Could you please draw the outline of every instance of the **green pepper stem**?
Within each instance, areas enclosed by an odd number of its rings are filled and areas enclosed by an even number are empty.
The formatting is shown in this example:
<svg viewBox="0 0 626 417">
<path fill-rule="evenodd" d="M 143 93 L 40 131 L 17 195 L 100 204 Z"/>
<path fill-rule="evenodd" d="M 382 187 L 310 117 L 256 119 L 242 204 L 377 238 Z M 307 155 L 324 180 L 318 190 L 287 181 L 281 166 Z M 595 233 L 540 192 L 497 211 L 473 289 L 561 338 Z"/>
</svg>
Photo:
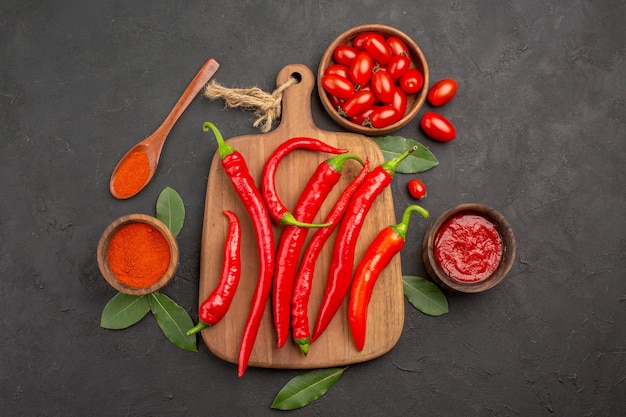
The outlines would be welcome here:
<svg viewBox="0 0 626 417">
<path fill-rule="evenodd" d="M 337 155 L 326 160 L 326 162 L 334 171 L 338 172 L 342 172 L 344 165 L 346 161 L 351 159 L 356 161 L 363 165 L 364 163 L 360 157 L 353 153 L 348 152 L 341 154 Z"/>
<path fill-rule="evenodd" d="M 397 157 L 383 163 L 381 166 L 383 169 L 392 175 L 396 172 L 398 165 L 412 153 L 418 149 L 418 145 L 415 145 Z"/>
<path fill-rule="evenodd" d="M 308 228 L 321 228 L 330 226 L 333 222 L 321 223 L 318 224 L 314 223 L 305 223 L 297 220 L 294 215 L 290 212 L 286 212 L 281 219 L 281 223 L 286 225 L 293 226 Z"/>
<path fill-rule="evenodd" d="M 192 335 L 197 333 L 208 327 L 210 327 L 209 325 L 201 321 L 199 321 L 198 324 L 193 327 L 186 332 L 187 335 Z"/>
<path fill-rule="evenodd" d="M 423 218 L 429 218 L 429 212 L 421 206 L 417 205 L 409 205 L 405 210 L 403 214 L 401 222 L 397 224 L 389 227 L 393 230 L 404 240 L 406 236 L 408 229 L 411 214 L 414 212 L 418 212 Z"/>
<path fill-rule="evenodd" d="M 209 122 L 205 122 L 203 126 L 204 131 L 212 130 L 213 134 L 215 135 L 218 146 L 219 153 L 222 160 L 226 156 L 230 154 L 235 152 L 235 149 L 230 146 L 231 145 L 226 144 L 221 133 L 218 129 L 213 123 Z"/>
</svg>

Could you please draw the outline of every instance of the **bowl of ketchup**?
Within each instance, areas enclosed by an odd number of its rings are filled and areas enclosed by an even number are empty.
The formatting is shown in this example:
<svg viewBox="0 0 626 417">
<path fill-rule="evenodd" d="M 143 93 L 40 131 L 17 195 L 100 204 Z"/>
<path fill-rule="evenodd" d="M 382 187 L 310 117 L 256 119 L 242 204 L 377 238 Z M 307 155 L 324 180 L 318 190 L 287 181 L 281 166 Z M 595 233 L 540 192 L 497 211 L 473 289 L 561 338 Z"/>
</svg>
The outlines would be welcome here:
<svg viewBox="0 0 626 417">
<path fill-rule="evenodd" d="M 429 275 L 438 284 L 444 288 L 457 292 L 474 293 L 484 291 L 491 288 L 502 281 L 511 268 L 515 258 L 515 240 L 511 227 L 503 216 L 495 210 L 484 205 L 475 203 L 466 203 L 455 207 L 441 214 L 427 230 L 422 243 L 422 257 Z"/>
</svg>

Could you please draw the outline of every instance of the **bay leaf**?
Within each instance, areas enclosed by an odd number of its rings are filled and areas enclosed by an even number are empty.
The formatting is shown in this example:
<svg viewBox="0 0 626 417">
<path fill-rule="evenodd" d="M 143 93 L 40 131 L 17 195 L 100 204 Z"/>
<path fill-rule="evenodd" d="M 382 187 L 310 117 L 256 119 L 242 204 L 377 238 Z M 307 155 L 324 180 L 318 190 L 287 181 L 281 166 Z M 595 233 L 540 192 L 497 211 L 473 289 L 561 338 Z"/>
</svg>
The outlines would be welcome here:
<svg viewBox="0 0 626 417">
<path fill-rule="evenodd" d="M 185 208 L 182 199 L 176 190 L 170 187 L 166 187 L 160 194 L 157 200 L 156 209 L 156 217 L 164 223 L 170 230 L 174 236 L 178 235 L 183 226 L 185 215 Z"/>
<path fill-rule="evenodd" d="M 150 305 L 147 296 L 138 296 L 126 294 L 119 292 L 104 307 L 101 317 L 101 327 L 109 329 L 123 329 L 131 326 L 140 321 L 150 310 Z"/>
<path fill-rule="evenodd" d="M 325 394 L 329 388 L 337 382 L 342 375 L 346 368 L 328 368 L 310 371 L 297 376 L 290 380 L 280 391 L 275 398 L 271 407 L 275 409 L 287 410 L 291 410 L 303 407 L 309 404 Z"/>
<path fill-rule="evenodd" d="M 168 340 L 176 346 L 182 349 L 197 352 L 196 339 L 195 335 L 190 336 L 186 334 L 186 330 L 194 326 L 193 322 L 187 311 L 166 295 L 157 291 L 150 294 L 150 308 L 154 317 Z"/>
<path fill-rule="evenodd" d="M 402 276 L 403 284 L 404 294 L 408 301 L 417 309 L 423 313 L 432 316 L 439 316 L 448 313 L 448 303 L 446 297 L 438 286 L 432 282 L 423 278 L 415 276 Z"/>
<path fill-rule="evenodd" d="M 395 158 L 413 146 L 417 145 L 418 149 L 411 154 L 403 161 L 399 165 L 396 172 L 401 173 L 417 173 L 426 171 L 436 166 L 439 162 L 432 152 L 422 144 L 414 140 L 400 136 L 385 136 L 383 137 L 374 137 L 373 140 L 377 143 L 383 154 L 385 161 Z"/>
</svg>

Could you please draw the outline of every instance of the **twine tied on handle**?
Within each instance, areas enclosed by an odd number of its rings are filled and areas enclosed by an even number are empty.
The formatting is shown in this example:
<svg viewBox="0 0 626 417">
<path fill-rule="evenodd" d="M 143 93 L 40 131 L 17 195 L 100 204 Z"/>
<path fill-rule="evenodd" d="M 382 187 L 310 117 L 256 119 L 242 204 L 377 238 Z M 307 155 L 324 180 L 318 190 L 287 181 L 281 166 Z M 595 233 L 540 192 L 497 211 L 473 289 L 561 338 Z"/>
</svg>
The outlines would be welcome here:
<svg viewBox="0 0 626 417">
<path fill-rule="evenodd" d="M 295 77 L 290 77 L 285 83 L 281 85 L 270 94 L 257 87 L 245 88 L 228 88 L 221 85 L 214 80 L 207 84 L 204 89 L 204 95 L 208 98 L 212 100 L 220 98 L 224 100 L 227 106 L 233 108 L 239 107 L 254 110 L 255 114 L 257 118 L 253 124 L 254 127 L 260 127 L 260 130 L 265 133 L 270 131 L 273 121 L 281 116 L 282 92 L 288 87 L 299 82 Z"/>
</svg>

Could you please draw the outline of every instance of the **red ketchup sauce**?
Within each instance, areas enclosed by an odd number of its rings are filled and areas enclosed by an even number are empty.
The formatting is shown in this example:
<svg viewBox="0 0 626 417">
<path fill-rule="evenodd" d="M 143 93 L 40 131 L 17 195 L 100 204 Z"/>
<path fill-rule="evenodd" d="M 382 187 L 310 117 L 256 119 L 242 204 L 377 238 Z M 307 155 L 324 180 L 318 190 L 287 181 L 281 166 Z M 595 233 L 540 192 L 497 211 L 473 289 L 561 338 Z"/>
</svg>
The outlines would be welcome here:
<svg viewBox="0 0 626 417">
<path fill-rule="evenodd" d="M 503 245 L 502 238 L 495 224 L 480 214 L 473 212 L 464 212 L 456 215 L 445 222 L 439 230 L 435 238 L 434 251 L 437 261 L 449 276 L 458 281 L 468 283 L 481 281 L 487 278 L 497 269 L 503 254 Z"/>
</svg>

